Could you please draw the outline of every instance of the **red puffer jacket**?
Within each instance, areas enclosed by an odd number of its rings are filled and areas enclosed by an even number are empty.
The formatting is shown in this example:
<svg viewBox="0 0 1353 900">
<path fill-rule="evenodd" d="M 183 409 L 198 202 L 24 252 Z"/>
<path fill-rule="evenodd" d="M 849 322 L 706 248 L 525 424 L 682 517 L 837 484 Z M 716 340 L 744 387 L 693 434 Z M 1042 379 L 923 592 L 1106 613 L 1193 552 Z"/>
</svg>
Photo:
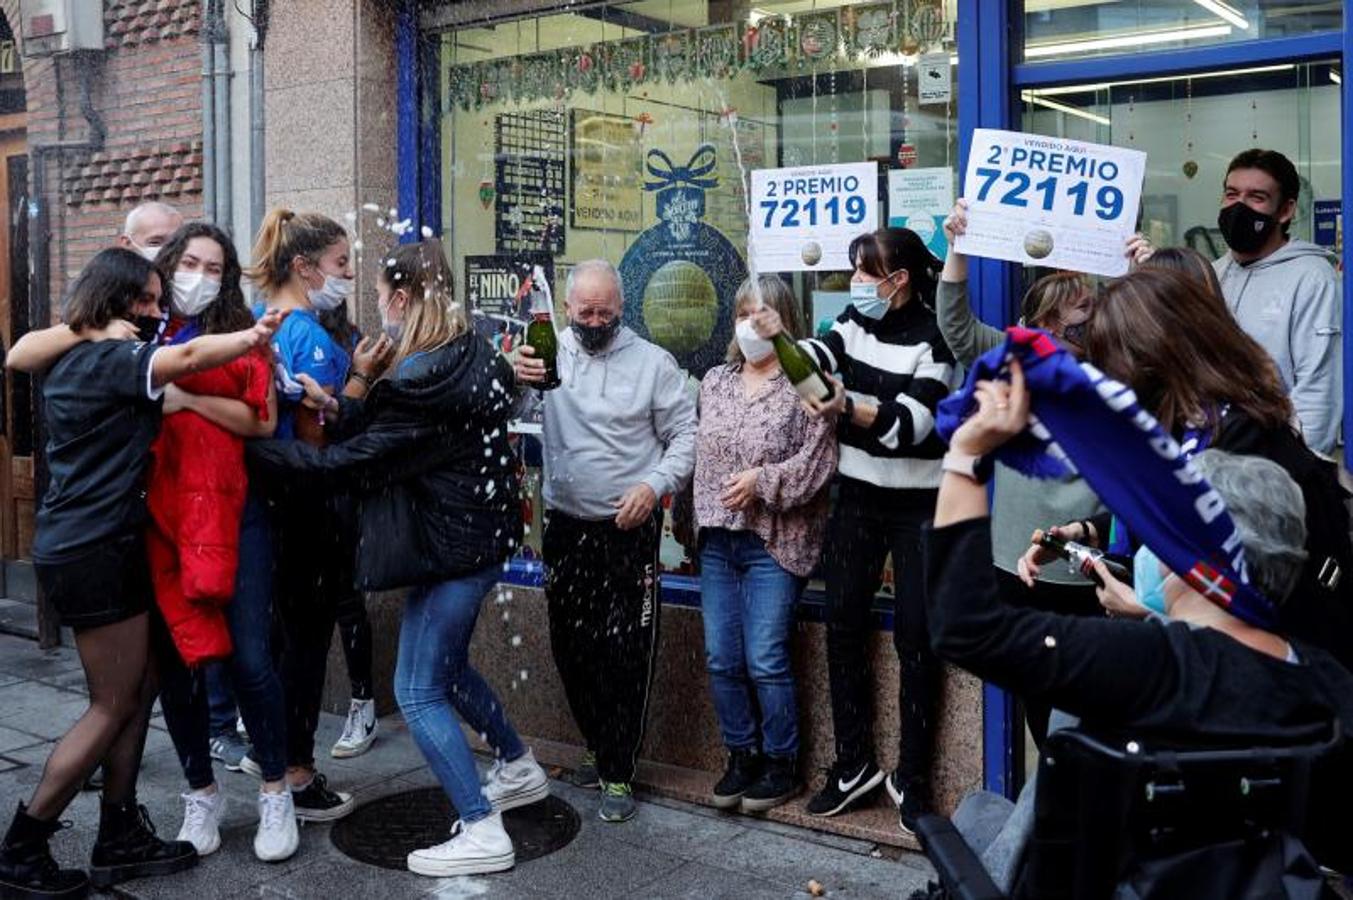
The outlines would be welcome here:
<svg viewBox="0 0 1353 900">
<path fill-rule="evenodd" d="M 189 667 L 230 656 L 232 648 L 224 607 L 233 595 L 238 556 L 238 537 L 247 487 L 243 440 L 193 412 L 183 411 L 166 416 L 153 449 L 148 479 L 148 504 L 152 519 L 148 532 L 148 552 L 157 603 L 183 660 Z M 272 376 L 270 360 L 260 350 L 227 364 L 181 378 L 175 384 L 187 392 L 241 400 L 266 419 L 268 391 Z"/>
</svg>

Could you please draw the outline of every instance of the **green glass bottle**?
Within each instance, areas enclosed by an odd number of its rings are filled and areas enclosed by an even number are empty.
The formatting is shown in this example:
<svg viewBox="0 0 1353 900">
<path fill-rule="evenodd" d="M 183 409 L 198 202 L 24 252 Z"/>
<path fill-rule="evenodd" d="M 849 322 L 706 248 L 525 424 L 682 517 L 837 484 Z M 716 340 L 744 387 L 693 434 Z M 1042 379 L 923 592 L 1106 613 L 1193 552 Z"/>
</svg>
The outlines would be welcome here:
<svg viewBox="0 0 1353 900">
<path fill-rule="evenodd" d="M 548 390 L 558 387 L 561 382 L 557 367 L 558 340 L 553 321 L 553 303 L 548 283 L 540 266 L 535 266 L 532 273 L 522 287 L 522 291 L 529 295 L 528 311 L 530 319 L 526 329 L 525 342 L 533 348 L 535 356 L 546 363 L 545 381 L 534 385 L 540 390 Z"/>
<path fill-rule="evenodd" d="M 810 353 L 803 349 L 785 333 L 781 330 L 773 339 L 774 348 L 782 370 L 801 397 L 825 403 L 831 401 L 834 396 L 834 389 Z"/>
</svg>

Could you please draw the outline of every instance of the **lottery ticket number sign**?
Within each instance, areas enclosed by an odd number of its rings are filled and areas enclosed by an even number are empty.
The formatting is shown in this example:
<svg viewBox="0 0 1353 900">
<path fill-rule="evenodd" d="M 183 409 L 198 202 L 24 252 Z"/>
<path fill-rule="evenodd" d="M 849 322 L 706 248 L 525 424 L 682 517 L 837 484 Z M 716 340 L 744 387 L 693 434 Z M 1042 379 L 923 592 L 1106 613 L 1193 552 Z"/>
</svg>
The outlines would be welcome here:
<svg viewBox="0 0 1353 900">
<path fill-rule="evenodd" d="M 751 224 L 748 247 L 752 265 L 757 272 L 828 271 L 851 269 L 847 250 L 852 239 L 877 227 L 879 211 L 877 162 L 754 170 L 751 174 Z"/>
<path fill-rule="evenodd" d="M 959 237 L 954 248 L 964 254 L 1114 277 L 1126 274 L 1128 267 L 1123 244 L 1135 229 L 1147 154 L 1138 151 L 1059 138 L 978 128 L 974 133 L 963 192 L 969 208 L 967 233 Z"/>
</svg>

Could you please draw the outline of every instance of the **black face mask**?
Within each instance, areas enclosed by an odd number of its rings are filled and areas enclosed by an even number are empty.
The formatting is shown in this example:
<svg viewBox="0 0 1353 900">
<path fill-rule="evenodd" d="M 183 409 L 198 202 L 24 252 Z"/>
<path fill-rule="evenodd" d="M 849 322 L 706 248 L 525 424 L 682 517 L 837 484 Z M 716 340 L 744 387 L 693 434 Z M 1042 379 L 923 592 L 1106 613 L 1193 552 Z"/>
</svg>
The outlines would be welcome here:
<svg viewBox="0 0 1353 900">
<path fill-rule="evenodd" d="M 620 316 L 603 325 L 585 325 L 575 321 L 570 321 L 570 326 L 583 349 L 587 352 L 594 354 L 606 348 L 615 336 L 621 325 Z"/>
<path fill-rule="evenodd" d="M 154 343 L 161 336 L 166 324 L 166 319 L 161 316 L 138 315 L 132 317 L 131 322 L 136 326 L 138 333 L 138 339 L 147 343 Z"/>
<path fill-rule="evenodd" d="M 1218 225 L 1228 246 L 1239 253 L 1253 253 L 1265 244 L 1270 235 L 1277 226 L 1277 222 L 1274 217 L 1255 210 L 1243 202 L 1237 201 L 1219 210 Z"/>
</svg>

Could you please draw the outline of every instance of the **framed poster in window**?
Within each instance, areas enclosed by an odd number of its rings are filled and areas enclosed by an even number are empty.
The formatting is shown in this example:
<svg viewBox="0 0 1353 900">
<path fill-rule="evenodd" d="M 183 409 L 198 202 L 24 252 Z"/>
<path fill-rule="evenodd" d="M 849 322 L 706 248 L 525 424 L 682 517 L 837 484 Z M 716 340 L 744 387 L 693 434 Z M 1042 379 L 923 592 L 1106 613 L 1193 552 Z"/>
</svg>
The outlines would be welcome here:
<svg viewBox="0 0 1353 900">
<path fill-rule="evenodd" d="M 571 227 L 577 229 L 634 232 L 642 231 L 642 150 L 633 118 L 583 109 L 571 109 L 570 146 L 572 166 L 571 189 Z"/>
</svg>

